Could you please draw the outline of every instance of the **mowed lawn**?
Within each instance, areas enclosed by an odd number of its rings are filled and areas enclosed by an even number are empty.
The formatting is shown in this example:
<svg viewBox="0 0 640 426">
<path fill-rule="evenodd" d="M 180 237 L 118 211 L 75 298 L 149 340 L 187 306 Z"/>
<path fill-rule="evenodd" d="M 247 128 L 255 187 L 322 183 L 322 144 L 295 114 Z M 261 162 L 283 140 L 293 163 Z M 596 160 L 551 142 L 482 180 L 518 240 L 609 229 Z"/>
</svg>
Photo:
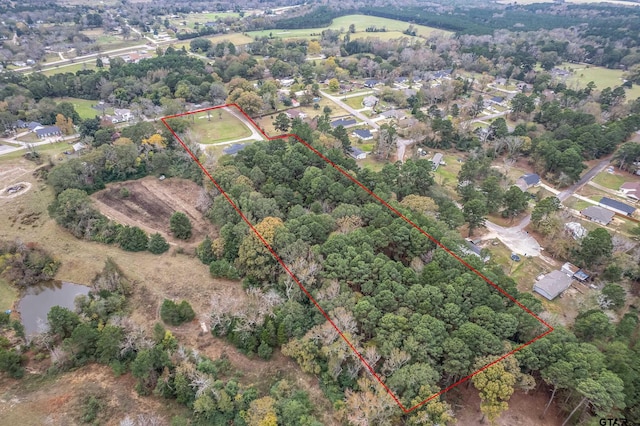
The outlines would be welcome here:
<svg viewBox="0 0 640 426">
<path fill-rule="evenodd" d="M 240 120 L 228 112 L 222 109 L 210 111 L 210 121 L 207 113 L 202 113 L 194 114 L 194 121 L 189 128 L 195 133 L 198 143 L 205 144 L 214 144 L 248 137 L 252 134 L 250 129 Z"/>
<path fill-rule="evenodd" d="M 260 31 L 255 31 L 246 33 L 253 37 L 258 37 L 271 36 L 277 38 L 319 38 L 322 31 L 328 29 L 347 31 L 351 24 L 355 25 L 356 33 L 352 35 L 352 38 L 373 37 L 378 37 L 382 39 L 398 38 L 402 36 L 407 37 L 403 32 L 409 27 L 410 23 L 397 20 L 364 15 L 348 15 L 334 19 L 331 25 L 327 27 L 302 29 L 276 29 Z M 422 37 L 426 37 L 435 32 L 439 32 L 448 35 L 452 34 L 451 32 L 431 27 L 413 24 L 418 36 Z M 366 32 L 366 27 L 375 26 L 378 28 L 385 28 L 388 32 Z"/>
<path fill-rule="evenodd" d="M 214 22 L 218 19 L 222 19 L 230 17 L 235 18 L 239 18 L 239 13 L 233 12 L 212 12 L 210 13 L 191 13 L 183 15 L 179 18 L 169 18 L 170 23 L 174 25 L 178 28 L 187 28 L 194 29 L 197 21 L 201 26 L 208 22 Z M 166 15 L 163 19 L 168 18 Z M 184 22 L 187 25 L 183 25 Z"/>
<path fill-rule="evenodd" d="M 84 70 L 96 70 L 96 61 L 97 60 L 93 59 L 89 62 L 75 63 L 64 65 L 57 66 L 54 68 L 48 69 L 40 72 L 44 75 L 51 76 L 60 73 L 71 73 L 75 74 L 77 71 Z M 43 65 L 46 66 L 46 64 Z"/>
<path fill-rule="evenodd" d="M 623 84 L 623 71 L 594 66 L 564 62 L 558 68 L 572 70 L 573 74 L 566 81 L 570 83 L 576 83 L 584 88 L 591 80 L 596 84 L 598 91 L 608 87 L 614 88 Z M 635 85 L 630 89 L 625 89 L 627 99 L 634 99 L 640 96 L 640 86 Z"/>
<path fill-rule="evenodd" d="M 87 100 L 78 98 L 66 97 L 62 98 L 57 98 L 54 100 L 58 103 L 63 102 L 67 102 L 72 103 L 75 109 L 78 113 L 82 119 L 92 119 L 101 112 L 91 107 L 99 102 L 95 100 Z"/>
<path fill-rule="evenodd" d="M 596 183 L 603 186 L 614 190 L 618 190 L 625 181 L 624 176 L 608 173 L 605 170 L 597 175 L 593 180 Z"/>
</svg>

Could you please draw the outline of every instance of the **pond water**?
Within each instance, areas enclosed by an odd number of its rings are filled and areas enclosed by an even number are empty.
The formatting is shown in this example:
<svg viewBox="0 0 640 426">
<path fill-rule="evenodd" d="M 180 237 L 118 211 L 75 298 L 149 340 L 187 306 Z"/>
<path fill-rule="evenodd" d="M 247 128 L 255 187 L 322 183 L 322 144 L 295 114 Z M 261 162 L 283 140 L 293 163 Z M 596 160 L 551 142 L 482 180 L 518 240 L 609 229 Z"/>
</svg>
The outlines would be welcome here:
<svg viewBox="0 0 640 426">
<path fill-rule="evenodd" d="M 75 307 L 74 302 L 76 296 L 83 294 L 88 294 L 90 288 L 86 286 L 72 283 L 57 281 L 52 281 L 35 286 L 30 287 L 19 302 L 18 307 L 25 330 L 25 335 L 28 337 L 42 331 L 42 327 L 46 325 L 47 315 L 53 306 L 60 306 L 74 310 Z"/>
</svg>

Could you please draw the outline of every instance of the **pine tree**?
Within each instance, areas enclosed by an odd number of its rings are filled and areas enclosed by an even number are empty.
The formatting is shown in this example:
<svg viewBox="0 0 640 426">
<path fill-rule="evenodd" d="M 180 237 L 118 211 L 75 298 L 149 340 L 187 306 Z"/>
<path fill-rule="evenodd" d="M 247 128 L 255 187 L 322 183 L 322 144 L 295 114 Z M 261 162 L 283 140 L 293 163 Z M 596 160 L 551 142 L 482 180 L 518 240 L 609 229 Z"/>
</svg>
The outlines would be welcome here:
<svg viewBox="0 0 640 426">
<path fill-rule="evenodd" d="M 148 245 L 148 251 L 154 254 L 161 254 L 165 252 L 169 249 L 169 245 L 163 236 L 158 233 L 155 233 L 150 237 Z"/>
</svg>

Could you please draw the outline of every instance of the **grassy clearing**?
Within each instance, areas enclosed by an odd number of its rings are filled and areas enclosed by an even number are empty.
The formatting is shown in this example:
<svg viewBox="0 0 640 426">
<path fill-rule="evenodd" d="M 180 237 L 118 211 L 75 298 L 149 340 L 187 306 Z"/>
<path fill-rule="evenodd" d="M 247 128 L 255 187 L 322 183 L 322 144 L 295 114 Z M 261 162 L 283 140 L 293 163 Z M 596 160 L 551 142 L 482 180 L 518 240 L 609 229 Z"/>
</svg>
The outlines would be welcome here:
<svg viewBox="0 0 640 426">
<path fill-rule="evenodd" d="M 90 119 L 94 117 L 99 114 L 98 110 L 91 107 L 99 101 L 92 100 L 88 100 L 77 98 L 66 97 L 64 98 L 58 98 L 54 100 L 57 102 L 67 102 L 72 103 L 75 109 L 78 113 L 82 119 Z"/>
<path fill-rule="evenodd" d="M 221 42 L 230 42 L 237 46 L 247 44 L 253 42 L 253 38 L 252 38 L 240 33 L 235 33 L 231 34 L 227 34 L 217 35 L 205 38 L 211 41 L 214 45 Z M 189 51 L 191 39 L 186 41 L 182 41 L 170 44 L 176 49 L 180 49 L 184 46 Z M 162 47 L 165 48 L 165 46 Z"/>
<path fill-rule="evenodd" d="M 319 38 L 322 31 L 328 29 L 347 31 L 351 24 L 355 25 L 356 32 L 352 34 L 352 38 L 375 37 L 383 39 L 388 39 L 402 37 L 411 37 L 401 33 L 411 25 L 406 22 L 391 19 L 362 15 L 347 15 L 333 20 L 332 24 L 327 27 L 319 28 L 280 30 L 269 30 L 248 32 L 248 34 L 253 37 L 296 38 Z M 419 25 L 414 25 L 417 31 L 418 36 L 423 37 L 427 37 L 433 33 L 437 32 L 449 35 L 453 33 L 447 31 L 441 30 L 431 27 Z M 387 32 L 366 32 L 365 29 L 372 25 L 378 28 L 386 28 Z"/>
<path fill-rule="evenodd" d="M 581 87 L 586 86 L 590 81 L 594 82 L 599 90 L 609 87 L 614 88 L 623 84 L 622 76 L 624 72 L 621 70 L 610 69 L 602 67 L 580 64 L 575 64 L 564 62 L 558 68 L 572 70 L 573 74 L 567 79 L 567 83 L 574 83 Z M 634 99 L 640 96 L 640 87 L 635 85 L 630 89 L 625 89 L 627 98 Z"/>
<path fill-rule="evenodd" d="M 370 170 L 377 172 L 381 170 L 386 163 L 386 162 L 377 160 L 373 157 L 369 155 L 366 159 L 362 160 L 358 160 L 358 163 L 360 167 L 369 169 Z"/>
<path fill-rule="evenodd" d="M 458 175 L 463 163 L 457 161 L 458 156 L 444 154 L 443 159 L 447 165 L 440 165 L 434 173 L 435 175 L 435 181 L 442 186 L 455 191 L 458 181 Z M 430 159 L 434 153 L 429 153 L 425 158 Z"/>
<path fill-rule="evenodd" d="M 43 163 L 47 162 L 50 157 L 56 157 L 64 151 L 69 149 L 70 142 L 57 142 L 57 143 L 42 145 L 43 146 L 34 147 L 36 151 L 41 154 Z M 21 157 L 28 151 L 25 150 L 20 150 L 12 153 L 0 156 L 0 163 L 8 163 L 12 162 Z"/>
<path fill-rule="evenodd" d="M 364 107 L 363 103 L 362 105 L 363 99 L 367 96 L 365 95 L 361 95 L 363 96 L 359 96 L 351 97 L 343 99 L 343 103 L 344 102 L 351 107 L 355 109 L 360 109 Z"/>
<path fill-rule="evenodd" d="M 220 109 L 211 112 L 210 120 L 209 121 L 207 113 L 193 114 L 194 120 L 190 128 L 198 137 L 199 142 L 203 144 L 214 144 L 237 139 L 248 137 L 252 134 L 249 128 L 241 121 L 225 110 Z"/>
<path fill-rule="evenodd" d="M 178 18 L 173 18 L 163 17 L 163 18 L 168 18 L 170 23 L 178 28 L 178 29 L 185 28 L 195 29 L 196 23 L 203 25 L 207 22 L 213 22 L 219 19 L 230 18 L 238 18 L 240 13 L 232 12 L 213 12 L 211 13 L 191 13 L 182 15 Z"/>
<path fill-rule="evenodd" d="M 593 180 L 594 182 L 598 184 L 614 190 L 618 190 L 625 181 L 624 177 L 620 175 L 608 173 L 605 171 L 598 174 Z"/>
<path fill-rule="evenodd" d="M 0 311 L 4 312 L 6 310 L 11 308 L 14 302 L 18 298 L 18 293 L 16 289 L 4 280 L 0 278 Z"/>
<path fill-rule="evenodd" d="M 47 69 L 41 72 L 43 75 L 50 76 L 60 73 L 75 73 L 82 70 L 95 70 L 96 66 L 95 64 L 96 60 L 94 58 L 88 62 L 74 63 L 66 65 L 57 65 L 53 68 Z"/>
</svg>

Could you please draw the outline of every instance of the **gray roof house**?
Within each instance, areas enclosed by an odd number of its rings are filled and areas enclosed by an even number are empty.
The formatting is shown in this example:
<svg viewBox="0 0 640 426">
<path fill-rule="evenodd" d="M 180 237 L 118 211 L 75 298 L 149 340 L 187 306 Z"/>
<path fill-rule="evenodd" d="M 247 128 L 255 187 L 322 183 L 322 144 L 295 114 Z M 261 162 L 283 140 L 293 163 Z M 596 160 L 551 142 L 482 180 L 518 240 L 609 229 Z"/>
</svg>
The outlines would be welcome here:
<svg viewBox="0 0 640 426">
<path fill-rule="evenodd" d="M 30 122 L 25 126 L 28 127 L 30 131 L 35 131 L 35 129 L 39 127 L 43 127 L 41 123 L 37 122 Z"/>
<path fill-rule="evenodd" d="M 550 301 L 554 299 L 571 286 L 572 277 L 558 270 L 554 270 L 535 283 L 532 289 Z"/>
<path fill-rule="evenodd" d="M 432 162 L 434 171 L 437 170 L 443 159 L 443 154 L 439 153 L 435 153 L 433 157 L 430 161 Z"/>
<path fill-rule="evenodd" d="M 351 157 L 357 160 L 364 159 L 366 159 L 367 155 L 367 153 L 356 147 L 351 147 L 349 154 Z"/>
<path fill-rule="evenodd" d="M 332 128 L 336 128 L 340 126 L 346 127 L 351 126 L 357 123 L 358 122 L 354 119 L 346 119 L 342 118 L 334 121 L 330 123 L 330 124 Z"/>
<path fill-rule="evenodd" d="M 379 80 L 375 79 L 367 79 L 369 80 L 365 80 L 364 85 L 366 87 L 372 88 L 377 85 L 383 83 Z"/>
<path fill-rule="evenodd" d="M 357 129 L 353 131 L 353 135 L 358 138 L 364 140 L 369 140 L 373 139 L 373 136 L 370 130 L 366 129 Z"/>
<path fill-rule="evenodd" d="M 533 174 L 526 174 L 521 176 L 516 182 L 516 186 L 520 188 L 523 192 L 532 187 L 536 186 L 540 184 L 540 176 L 537 174 L 531 173 Z"/>
<path fill-rule="evenodd" d="M 395 118 L 398 120 L 405 119 L 406 115 L 403 111 L 399 110 L 391 109 L 393 110 L 388 110 L 381 113 L 379 115 L 385 118 Z"/>
<path fill-rule="evenodd" d="M 62 135 L 61 129 L 57 126 L 47 126 L 45 127 L 37 128 L 36 127 L 35 132 L 38 138 L 42 139 L 42 138 L 54 136 L 58 136 Z"/>
<path fill-rule="evenodd" d="M 635 208 L 631 206 L 613 199 L 606 197 L 602 197 L 599 203 L 600 206 L 608 209 L 623 215 L 631 216 L 635 212 Z"/>
<path fill-rule="evenodd" d="M 589 206 L 581 211 L 581 214 L 590 220 L 597 223 L 604 225 L 608 225 L 612 220 L 615 215 L 613 211 L 597 206 Z"/>
<path fill-rule="evenodd" d="M 363 106 L 371 108 L 374 107 L 378 104 L 379 100 L 377 97 L 373 96 L 370 95 L 370 96 L 365 97 L 362 102 Z"/>
</svg>

